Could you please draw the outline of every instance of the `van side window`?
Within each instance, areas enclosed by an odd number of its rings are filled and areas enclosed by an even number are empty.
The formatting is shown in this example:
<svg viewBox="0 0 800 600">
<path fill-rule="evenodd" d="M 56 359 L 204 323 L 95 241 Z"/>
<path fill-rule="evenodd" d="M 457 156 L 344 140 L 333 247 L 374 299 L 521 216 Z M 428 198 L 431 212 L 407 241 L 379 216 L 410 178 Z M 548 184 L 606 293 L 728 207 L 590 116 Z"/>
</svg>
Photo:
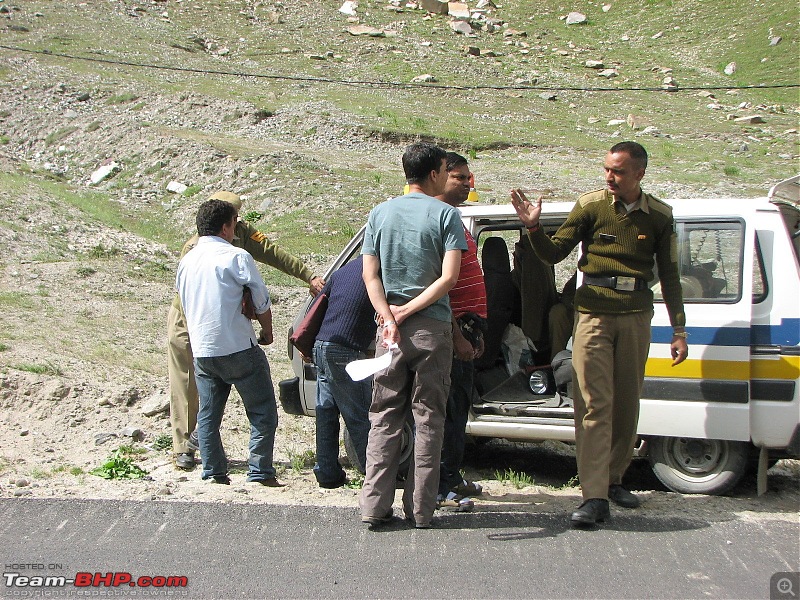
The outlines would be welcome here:
<svg viewBox="0 0 800 600">
<path fill-rule="evenodd" d="M 742 272 L 743 225 L 739 220 L 729 222 L 677 222 L 679 263 L 683 293 L 685 302 L 700 303 L 737 303 L 741 297 Z M 655 301 L 663 301 L 659 282 L 652 286 Z"/>
</svg>

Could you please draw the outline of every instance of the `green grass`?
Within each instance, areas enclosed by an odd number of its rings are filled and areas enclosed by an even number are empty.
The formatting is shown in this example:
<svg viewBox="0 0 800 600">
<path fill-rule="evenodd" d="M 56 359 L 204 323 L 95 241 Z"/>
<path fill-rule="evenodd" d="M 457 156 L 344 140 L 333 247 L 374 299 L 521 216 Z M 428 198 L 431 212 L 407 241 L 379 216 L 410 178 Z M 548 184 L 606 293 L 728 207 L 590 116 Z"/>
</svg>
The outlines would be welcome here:
<svg viewBox="0 0 800 600">
<path fill-rule="evenodd" d="M 78 128 L 74 126 L 69 126 L 60 129 L 48 135 L 45 139 L 45 145 L 49 147 L 49 146 L 54 145 L 66 138 L 74 132 L 78 130 Z"/>
<path fill-rule="evenodd" d="M 61 368 L 46 360 L 44 364 L 38 363 L 24 363 L 12 365 L 12 368 L 22 371 L 38 374 L 57 376 L 63 375 Z"/>
<path fill-rule="evenodd" d="M 525 473 L 517 472 L 509 468 L 504 471 L 497 470 L 494 474 L 495 479 L 502 482 L 506 482 L 514 486 L 515 488 L 520 489 L 531 486 L 535 484 L 534 478 Z"/>
<path fill-rule="evenodd" d="M 0 191 L 10 194 L 25 195 L 34 194 L 38 197 L 49 198 L 57 205 L 71 206 L 80 210 L 89 221 L 95 221 L 117 230 L 130 232 L 150 240 L 161 243 L 174 250 L 180 249 L 187 236 L 159 206 L 142 208 L 135 211 L 118 202 L 110 202 L 108 194 L 98 191 L 75 188 L 66 183 L 47 181 L 16 174 L 0 172 Z M 105 248 L 101 243 L 92 252 L 103 258 L 119 251 Z M 0 210 L 5 206 L 0 194 Z M 54 244 L 59 240 L 53 239 Z"/>
<path fill-rule="evenodd" d="M 80 476 L 85 474 L 85 471 L 80 467 L 72 467 L 69 469 L 69 473 L 74 476 Z"/>
<path fill-rule="evenodd" d="M 30 294 L 22 292 L 0 291 L 0 307 L 7 308 L 11 308 L 24 309 L 28 310 L 33 309 L 37 306 L 37 301 L 30 296 Z"/>
<path fill-rule="evenodd" d="M 312 467 L 316 463 L 315 450 L 307 449 L 301 452 L 297 452 L 291 449 L 287 452 L 291 468 L 294 472 L 299 474 L 305 469 Z"/>
<path fill-rule="evenodd" d="M 8 344 L 2 343 L 0 341 L 0 352 L 6 351 L 10 349 L 10 347 Z"/>
<path fill-rule="evenodd" d="M 165 433 L 161 433 L 156 436 L 152 444 L 153 448 L 157 450 L 170 450 L 172 447 L 172 435 Z"/>
<path fill-rule="evenodd" d="M 118 94 L 112 96 L 107 99 L 106 103 L 110 105 L 114 105 L 128 103 L 137 100 L 139 97 L 139 95 L 132 93 L 124 93 Z"/>
</svg>

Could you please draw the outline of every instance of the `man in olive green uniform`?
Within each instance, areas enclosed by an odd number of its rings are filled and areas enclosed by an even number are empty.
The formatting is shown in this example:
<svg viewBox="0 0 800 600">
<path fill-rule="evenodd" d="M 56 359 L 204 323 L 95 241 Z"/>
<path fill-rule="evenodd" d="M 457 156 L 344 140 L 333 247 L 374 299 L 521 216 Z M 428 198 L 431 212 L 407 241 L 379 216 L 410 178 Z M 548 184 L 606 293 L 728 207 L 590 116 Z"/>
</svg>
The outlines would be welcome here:
<svg viewBox="0 0 800 600">
<path fill-rule="evenodd" d="M 188 439 L 195 428 L 199 404 L 199 398 L 194 376 L 193 357 L 184 314 L 177 293 L 168 312 L 168 366 L 170 390 L 170 416 L 176 467 L 190 471 L 195 465 L 194 455 L 196 448 Z M 325 282 L 304 265 L 300 259 L 290 254 L 268 240 L 263 233 L 243 221 L 237 221 L 233 245 L 242 248 L 251 254 L 255 260 L 278 269 L 309 284 L 312 296 L 318 294 Z M 225 191 L 218 191 L 208 198 L 227 201 L 241 211 L 242 201 L 238 195 Z M 184 244 L 181 254 L 181 258 L 195 246 L 199 238 L 196 234 Z"/>
<path fill-rule="evenodd" d="M 622 477 L 632 458 L 636 437 L 640 398 L 650 340 L 650 323 L 653 313 L 653 295 L 647 284 L 653 279 L 656 264 L 673 331 L 670 348 L 674 367 L 687 357 L 685 318 L 677 260 L 677 242 L 671 208 L 639 187 L 647 165 L 647 153 L 639 143 L 623 142 L 613 146 L 606 156 L 604 167 L 606 188 L 582 195 L 565 221 L 551 239 L 540 227 L 541 197 L 532 204 L 521 190 L 512 190 L 512 202 L 539 257 L 552 265 L 563 260 L 579 242 L 584 251 L 577 265 L 583 274 L 583 281 L 574 298 L 576 321 L 573 332 L 573 382 L 577 464 L 584 502 L 570 516 L 574 527 L 593 525 L 610 517 L 608 499 L 623 507 L 636 508 L 640 500 L 621 486 Z"/>
</svg>

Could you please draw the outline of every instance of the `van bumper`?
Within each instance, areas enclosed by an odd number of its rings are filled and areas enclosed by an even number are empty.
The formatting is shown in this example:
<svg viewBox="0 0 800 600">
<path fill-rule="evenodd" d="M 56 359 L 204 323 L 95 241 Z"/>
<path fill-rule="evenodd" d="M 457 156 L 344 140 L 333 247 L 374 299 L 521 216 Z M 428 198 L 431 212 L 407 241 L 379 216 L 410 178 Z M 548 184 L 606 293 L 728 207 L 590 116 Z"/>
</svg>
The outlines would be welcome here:
<svg viewBox="0 0 800 600">
<path fill-rule="evenodd" d="M 279 381 L 279 399 L 285 413 L 295 415 L 304 415 L 299 392 L 299 377 L 293 377 L 295 378 Z"/>
</svg>

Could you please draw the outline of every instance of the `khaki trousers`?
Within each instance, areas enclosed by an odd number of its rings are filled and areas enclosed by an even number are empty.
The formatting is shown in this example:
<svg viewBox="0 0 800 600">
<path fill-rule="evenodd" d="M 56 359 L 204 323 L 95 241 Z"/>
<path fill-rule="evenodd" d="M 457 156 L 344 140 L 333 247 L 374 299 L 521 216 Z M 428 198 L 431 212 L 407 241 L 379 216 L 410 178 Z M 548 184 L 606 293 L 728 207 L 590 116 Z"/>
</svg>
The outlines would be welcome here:
<svg viewBox="0 0 800 600">
<path fill-rule="evenodd" d="M 173 452 L 178 453 L 189 453 L 193 451 L 186 445 L 190 434 L 195 429 L 199 407 L 199 396 L 195 379 L 193 359 L 185 318 L 182 311 L 171 306 L 169 310 L 167 323 L 168 335 L 167 353 L 170 394 L 170 418 L 173 442 Z"/>
<path fill-rule="evenodd" d="M 609 485 L 620 484 L 623 475 L 630 463 L 635 445 L 639 411 L 639 404 L 650 340 L 650 325 L 653 311 L 624 314 L 600 314 L 578 313 L 574 330 L 572 359 L 574 390 L 574 411 L 578 473 L 584 500 L 595 498 L 607 499 Z"/>
<path fill-rule="evenodd" d="M 405 516 L 414 519 L 417 524 L 429 524 L 434 513 L 439 482 L 441 450 L 453 352 L 451 323 L 440 321 L 415 314 L 399 325 L 400 335 L 399 349 L 394 351 L 391 364 L 388 368 L 375 374 L 372 400 L 369 413 L 370 429 L 366 454 L 366 474 L 360 498 L 362 517 L 384 517 L 391 511 L 394 500 L 404 424 L 410 412 L 413 416 L 415 427 L 414 457 L 405 483 L 403 502 Z M 385 354 L 379 331 L 376 340 L 376 357 Z"/>
</svg>

